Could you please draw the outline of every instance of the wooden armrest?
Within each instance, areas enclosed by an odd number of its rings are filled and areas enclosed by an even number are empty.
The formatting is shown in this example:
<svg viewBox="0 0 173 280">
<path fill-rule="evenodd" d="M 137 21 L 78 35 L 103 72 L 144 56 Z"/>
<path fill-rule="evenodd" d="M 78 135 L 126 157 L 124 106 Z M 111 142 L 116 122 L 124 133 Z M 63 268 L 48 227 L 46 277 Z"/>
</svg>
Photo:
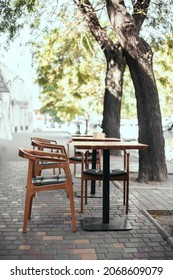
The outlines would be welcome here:
<svg viewBox="0 0 173 280">
<path fill-rule="evenodd" d="M 63 153 L 59 153 L 49 152 L 38 150 L 31 150 L 23 148 L 20 148 L 19 151 L 19 156 L 27 158 L 30 158 L 35 157 L 35 158 L 43 160 L 44 157 L 46 161 L 49 157 L 51 160 L 56 158 L 57 160 L 61 158 L 67 161 L 67 155 Z"/>
<path fill-rule="evenodd" d="M 63 153 L 50 152 L 37 150 L 32 150 L 32 154 L 33 154 L 38 157 L 38 156 L 43 157 L 58 158 L 66 159 L 67 161 L 67 155 Z"/>
<path fill-rule="evenodd" d="M 64 151 L 65 153 L 65 149 L 64 145 L 50 143 L 37 141 L 38 140 L 32 140 L 31 144 L 34 146 L 39 146 L 43 148 L 58 149 L 56 150 L 60 149 Z"/>
<path fill-rule="evenodd" d="M 65 163 L 68 162 L 67 159 L 61 158 L 56 156 L 56 157 L 43 156 L 39 155 L 34 155 L 36 159 L 46 162 L 61 162 Z"/>
</svg>

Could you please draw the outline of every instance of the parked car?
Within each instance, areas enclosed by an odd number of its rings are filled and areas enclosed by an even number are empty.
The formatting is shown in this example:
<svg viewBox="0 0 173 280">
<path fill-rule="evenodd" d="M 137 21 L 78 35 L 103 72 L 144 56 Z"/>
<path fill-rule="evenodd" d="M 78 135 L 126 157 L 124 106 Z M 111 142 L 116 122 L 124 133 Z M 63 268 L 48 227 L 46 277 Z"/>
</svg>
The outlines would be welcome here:
<svg viewBox="0 0 173 280">
<path fill-rule="evenodd" d="M 168 127 L 168 131 L 173 131 L 173 123 L 171 123 Z"/>
<path fill-rule="evenodd" d="M 120 130 L 120 135 L 122 140 L 125 141 L 134 141 L 138 140 L 138 124 L 137 120 L 128 120 L 128 121 L 121 123 Z"/>
</svg>

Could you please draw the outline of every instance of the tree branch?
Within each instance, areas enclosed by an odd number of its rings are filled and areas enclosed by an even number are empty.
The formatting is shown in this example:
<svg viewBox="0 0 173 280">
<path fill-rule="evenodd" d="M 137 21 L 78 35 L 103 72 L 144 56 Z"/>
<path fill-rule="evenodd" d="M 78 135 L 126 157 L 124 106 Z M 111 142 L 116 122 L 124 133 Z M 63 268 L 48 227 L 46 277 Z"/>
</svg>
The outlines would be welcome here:
<svg viewBox="0 0 173 280">
<path fill-rule="evenodd" d="M 100 24 L 97 17 L 96 13 L 89 0 L 73 0 L 73 1 L 76 5 L 82 14 L 92 34 L 96 40 L 99 44 L 101 48 L 105 54 L 111 49 L 115 51 L 117 46 L 114 44 L 110 38 L 109 39 L 105 30 Z"/>
</svg>

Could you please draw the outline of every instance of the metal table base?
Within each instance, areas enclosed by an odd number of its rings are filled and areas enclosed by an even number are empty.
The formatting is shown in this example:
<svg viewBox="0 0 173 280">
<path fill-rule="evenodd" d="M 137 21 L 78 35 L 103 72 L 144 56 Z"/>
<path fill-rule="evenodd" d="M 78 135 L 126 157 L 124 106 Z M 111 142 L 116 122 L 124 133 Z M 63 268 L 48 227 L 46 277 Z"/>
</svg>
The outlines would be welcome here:
<svg viewBox="0 0 173 280">
<path fill-rule="evenodd" d="M 96 217 L 90 217 L 82 219 L 82 227 L 84 230 L 91 231 L 128 231 L 132 229 L 132 227 L 129 223 L 126 217 L 117 217 L 110 219 L 109 223 L 107 224 L 106 224 L 102 222 L 102 218 Z"/>
</svg>

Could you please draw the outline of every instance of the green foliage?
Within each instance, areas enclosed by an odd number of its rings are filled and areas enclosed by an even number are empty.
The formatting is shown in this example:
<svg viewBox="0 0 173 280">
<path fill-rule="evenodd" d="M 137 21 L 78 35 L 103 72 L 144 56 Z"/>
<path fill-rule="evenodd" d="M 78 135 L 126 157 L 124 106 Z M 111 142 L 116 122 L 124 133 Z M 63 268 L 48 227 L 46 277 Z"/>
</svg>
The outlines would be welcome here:
<svg viewBox="0 0 173 280">
<path fill-rule="evenodd" d="M 64 121 L 70 121 L 78 115 L 83 115 L 88 119 L 92 112 L 102 113 L 102 103 L 101 101 L 104 91 L 105 62 L 91 36 L 90 33 L 85 32 L 84 26 L 78 25 L 74 18 L 70 21 L 64 18 L 64 13 L 62 19 L 61 17 L 60 28 L 55 28 L 48 34 L 47 34 L 42 42 L 38 44 L 34 44 L 35 51 L 34 56 L 35 61 L 38 65 L 37 72 L 37 81 L 41 89 L 41 97 L 44 112 L 49 112 L 54 109 L 55 116 Z"/>
<path fill-rule="evenodd" d="M 147 17 L 143 25 L 142 30 L 142 36 L 149 42 L 153 44 L 154 42 L 158 43 L 162 42 L 165 38 L 167 34 L 171 34 L 173 31 L 173 20 L 172 22 L 173 14 L 173 1 L 171 0 L 163 1 L 165 0 L 159 0 L 157 1 L 150 1 L 149 5 L 149 9 L 147 11 Z"/>
<path fill-rule="evenodd" d="M 129 70 L 127 67 L 126 70 L 124 74 L 123 92 L 122 98 L 121 109 L 121 118 L 126 118 L 124 119 L 133 118 L 137 118 L 136 101 L 135 95 L 134 88 L 130 75 Z"/>
<path fill-rule="evenodd" d="M 16 34 L 24 25 L 26 21 L 26 16 L 30 13 L 34 11 L 35 4 L 39 1 L 35 0 L 4 0 L 0 1 L 0 33 L 2 33 L 7 32 L 10 40 L 14 38 Z"/>
<path fill-rule="evenodd" d="M 153 68 L 154 66 L 155 77 L 158 89 L 159 94 L 161 111 L 163 116 L 169 116 L 173 115 L 173 100 L 172 96 L 173 88 L 173 77 L 172 73 L 173 55 L 173 36 L 167 36 L 166 40 L 162 40 L 159 44 L 153 44 L 154 59 Z M 123 93 L 121 111 L 121 118 L 136 118 L 136 102 L 133 84 L 132 83 L 128 69 L 126 69 L 124 78 L 123 89 Z"/>
<path fill-rule="evenodd" d="M 37 71 L 38 75 L 37 80 L 42 91 L 43 109 L 44 112 L 50 111 L 53 115 L 69 121 L 79 114 L 89 116 L 94 109 L 98 113 L 102 112 L 105 72 L 105 61 L 97 45 L 82 23 L 82 19 L 75 9 L 75 15 L 70 5 L 74 1 L 62 1 L 63 5 L 66 2 L 69 6 L 63 6 L 57 3 L 60 1 L 26 0 L 0 0 L 0 33 L 7 32 L 11 40 L 15 36 L 28 21 L 36 36 L 40 39 L 44 33 L 44 39 L 39 43 L 34 43 L 35 55 L 34 53 L 35 63 L 39 65 Z M 159 92 L 161 109 L 164 114 L 172 114 L 173 102 L 171 97 L 173 84 L 172 71 L 171 67 L 173 59 L 172 55 L 173 41 L 170 35 L 164 43 L 165 34 L 172 34 L 172 0 L 165 1 L 161 0 L 159 1 L 151 1 L 150 6 L 147 12 L 148 16 L 144 24 L 142 33 L 144 38 L 148 37 L 148 41 L 152 42 L 155 51 L 154 60 L 154 68 Z M 130 76 L 126 72 L 124 80 L 124 91 L 122 103 L 122 117 L 132 117 L 136 116 L 136 111 L 134 91 Z M 97 7 L 96 12 L 101 18 L 109 37 L 115 40 L 114 34 L 110 28 L 110 24 L 107 20 L 106 12 L 103 8 L 106 1 L 98 0 L 92 3 Z M 124 3 L 135 5 L 138 1 L 131 0 Z M 142 11 L 136 9 L 137 14 Z M 33 36 L 34 40 L 37 37 Z"/>
<path fill-rule="evenodd" d="M 168 36 L 167 36 L 166 40 L 162 42 L 159 49 L 156 49 L 156 51 L 154 54 L 154 68 L 160 99 L 160 103 L 163 116 L 164 115 L 170 116 L 173 112 L 173 100 L 172 96 L 173 88 L 173 76 L 172 72 L 173 54 L 173 39 L 172 35 Z"/>
</svg>

